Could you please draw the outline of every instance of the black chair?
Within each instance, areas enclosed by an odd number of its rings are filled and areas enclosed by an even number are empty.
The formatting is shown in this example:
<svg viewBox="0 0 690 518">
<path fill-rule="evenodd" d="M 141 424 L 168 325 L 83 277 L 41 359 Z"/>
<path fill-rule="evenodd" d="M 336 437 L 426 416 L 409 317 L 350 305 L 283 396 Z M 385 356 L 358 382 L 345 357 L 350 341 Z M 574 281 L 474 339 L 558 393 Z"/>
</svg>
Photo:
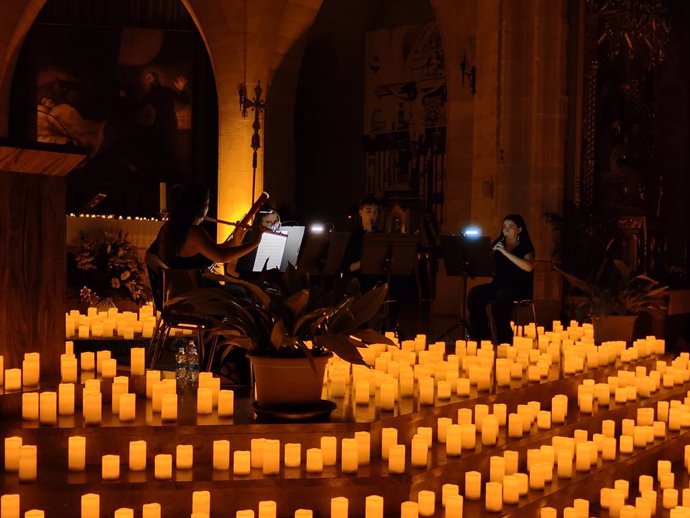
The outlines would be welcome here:
<svg viewBox="0 0 690 518">
<path fill-rule="evenodd" d="M 514 334 L 516 336 L 524 336 L 524 329 L 526 324 L 534 323 L 538 333 L 538 329 L 534 299 L 525 299 L 513 301 L 513 310 L 515 327 Z M 498 345 L 497 333 L 496 326 L 491 303 L 486 305 L 486 309 L 492 337 L 492 341 L 494 345 Z M 527 311 L 527 320 L 523 319 L 523 314 Z"/>
<path fill-rule="evenodd" d="M 203 277 L 199 270 L 182 270 L 170 269 L 164 261 L 150 251 L 146 253 L 146 264 L 152 291 L 155 308 L 159 314 L 154 333 L 149 348 L 149 365 L 152 370 L 159 358 L 172 329 L 190 329 L 196 333 L 200 361 L 200 365 L 203 365 L 205 346 L 204 334 L 212 325 L 209 319 L 203 315 L 174 310 L 166 306 L 167 301 L 184 293 L 204 287 Z"/>
</svg>

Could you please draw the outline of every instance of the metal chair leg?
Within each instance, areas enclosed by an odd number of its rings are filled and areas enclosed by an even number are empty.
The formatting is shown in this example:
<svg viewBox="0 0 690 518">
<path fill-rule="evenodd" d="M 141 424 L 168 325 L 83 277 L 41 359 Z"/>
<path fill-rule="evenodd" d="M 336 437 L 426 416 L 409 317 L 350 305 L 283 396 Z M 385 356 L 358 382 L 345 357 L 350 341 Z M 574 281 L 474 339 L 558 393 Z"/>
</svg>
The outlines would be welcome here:
<svg viewBox="0 0 690 518">
<path fill-rule="evenodd" d="M 154 369 L 156 364 L 160 357 L 163 347 L 169 336 L 172 327 L 166 323 L 164 323 L 164 327 L 165 331 L 161 330 L 161 338 L 155 347 L 153 356 L 150 363 L 150 369 Z"/>
</svg>

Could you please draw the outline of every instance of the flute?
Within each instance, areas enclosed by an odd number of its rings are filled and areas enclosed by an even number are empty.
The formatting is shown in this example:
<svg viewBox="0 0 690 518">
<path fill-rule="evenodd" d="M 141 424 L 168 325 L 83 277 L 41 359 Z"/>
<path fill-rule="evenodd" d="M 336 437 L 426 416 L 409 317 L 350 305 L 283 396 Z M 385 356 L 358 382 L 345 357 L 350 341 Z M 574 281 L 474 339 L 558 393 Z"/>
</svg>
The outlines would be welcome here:
<svg viewBox="0 0 690 518">
<path fill-rule="evenodd" d="M 239 222 L 231 222 L 210 217 L 204 217 L 204 221 L 220 224 L 229 225 L 248 230 L 252 230 L 252 226 Z M 287 234 L 283 233 L 279 231 L 275 231 L 266 229 L 263 232 L 281 236 L 283 237 L 287 237 Z"/>
</svg>

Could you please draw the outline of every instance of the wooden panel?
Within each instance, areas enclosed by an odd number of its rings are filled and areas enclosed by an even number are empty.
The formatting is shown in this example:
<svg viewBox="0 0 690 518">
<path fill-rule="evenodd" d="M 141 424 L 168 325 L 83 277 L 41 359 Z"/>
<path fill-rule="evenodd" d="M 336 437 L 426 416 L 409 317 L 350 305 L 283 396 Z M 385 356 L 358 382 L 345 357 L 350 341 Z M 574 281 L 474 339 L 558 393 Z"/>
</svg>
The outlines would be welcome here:
<svg viewBox="0 0 690 518">
<path fill-rule="evenodd" d="M 0 178 L 0 284 L 0 352 L 5 358 L 5 368 L 20 367 L 23 352 L 41 351 L 41 367 L 44 374 L 56 373 L 59 366 L 59 354 L 64 350 L 65 314 L 65 181 L 63 177 L 6 173 L 1 173 Z"/>
<path fill-rule="evenodd" d="M 55 152 L 44 150 L 18 148 L 7 146 L 0 146 L 0 171 L 48 175 L 53 176 L 65 176 L 75 168 L 84 158 L 83 154 Z"/>
</svg>

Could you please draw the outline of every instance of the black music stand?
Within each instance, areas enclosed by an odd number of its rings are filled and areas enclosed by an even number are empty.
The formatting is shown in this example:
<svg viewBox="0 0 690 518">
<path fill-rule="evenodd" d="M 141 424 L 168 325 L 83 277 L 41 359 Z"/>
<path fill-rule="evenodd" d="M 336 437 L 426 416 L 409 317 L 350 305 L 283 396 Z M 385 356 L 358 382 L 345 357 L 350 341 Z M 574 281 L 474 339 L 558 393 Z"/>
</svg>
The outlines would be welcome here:
<svg viewBox="0 0 690 518">
<path fill-rule="evenodd" d="M 490 236 L 470 237 L 459 235 L 441 235 L 441 246 L 446 274 L 452 277 L 462 277 L 462 295 L 460 307 L 460 319 L 439 336 L 436 341 L 440 340 L 461 326 L 465 335 L 465 339 L 469 339 L 469 326 L 465 318 L 467 301 L 467 279 L 482 276 L 489 277 L 493 275 L 493 263 L 491 253 L 491 240 Z"/>
<path fill-rule="evenodd" d="M 334 276 L 339 272 L 341 263 L 346 249 L 350 234 L 349 232 L 331 232 L 324 234 L 310 234 L 298 258 L 297 271 L 300 275 L 306 276 L 308 282 L 311 286 L 311 280 L 313 276 L 318 276 L 322 285 L 324 284 L 324 279 L 330 276 Z"/>
<path fill-rule="evenodd" d="M 387 327 L 397 331 L 398 323 L 391 310 L 391 306 L 398 301 L 390 297 L 391 275 L 410 275 L 417 266 L 417 254 L 419 238 L 418 234 L 398 234 L 368 233 L 364 236 L 361 259 L 361 273 L 367 275 L 385 275 L 389 288 L 383 307 L 383 331 Z"/>
</svg>

